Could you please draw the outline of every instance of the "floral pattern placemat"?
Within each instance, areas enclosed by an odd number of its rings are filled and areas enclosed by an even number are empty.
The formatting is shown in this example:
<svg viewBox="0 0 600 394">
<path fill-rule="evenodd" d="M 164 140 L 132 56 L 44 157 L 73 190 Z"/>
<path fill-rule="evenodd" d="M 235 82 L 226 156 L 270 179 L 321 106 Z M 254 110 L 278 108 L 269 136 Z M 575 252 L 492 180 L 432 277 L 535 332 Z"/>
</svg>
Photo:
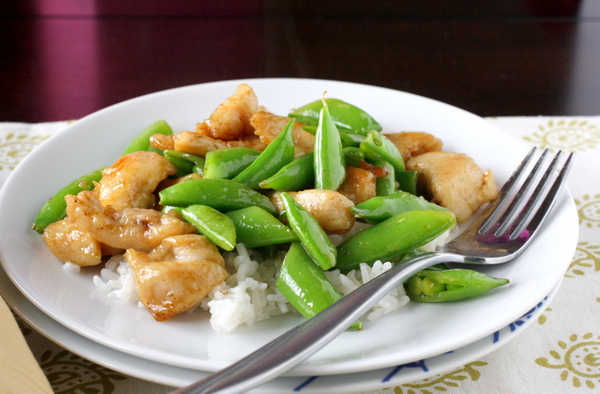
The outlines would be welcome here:
<svg viewBox="0 0 600 394">
<path fill-rule="evenodd" d="M 535 319 L 526 330 L 504 346 L 490 354 L 454 370 L 419 381 L 388 388 L 376 392 L 416 394 L 445 393 L 589 393 L 600 392 L 600 175 L 600 117 L 499 117 L 486 120 L 529 144 L 554 150 L 562 149 L 576 153 L 574 165 L 567 183 L 576 203 L 580 226 L 579 240 L 576 252 L 555 298 Z M 124 375 L 95 364 L 60 347 L 18 320 L 21 330 L 55 393 L 166 393 L 172 388 Z M 19 161 L 43 141 L 62 131 L 71 122 L 53 122 L 36 124 L 0 123 L 0 186 Z M 511 329 L 518 329 L 519 321 Z"/>
</svg>

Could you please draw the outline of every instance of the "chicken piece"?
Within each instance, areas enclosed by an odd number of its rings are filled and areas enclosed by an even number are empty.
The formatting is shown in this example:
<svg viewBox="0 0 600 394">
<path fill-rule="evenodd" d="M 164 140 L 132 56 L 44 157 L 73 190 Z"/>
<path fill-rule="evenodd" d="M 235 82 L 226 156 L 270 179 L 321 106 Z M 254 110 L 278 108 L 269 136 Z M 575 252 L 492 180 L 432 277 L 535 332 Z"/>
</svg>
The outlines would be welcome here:
<svg viewBox="0 0 600 394">
<path fill-rule="evenodd" d="M 93 193 L 89 191 L 84 191 L 75 196 L 71 195 L 66 197 L 67 205 L 67 216 L 76 223 L 82 231 L 89 233 L 92 238 L 112 248 L 121 249 L 127 249 L 131 248 L 141 251 L 147 252 L 158 246 L 164 238 L 171 236 L 194 233 L 196 231 L 194 226 L 181 220 L 174 216 L 150 209 L 136 208 L 127 208 L 120 210 L 116 210 L 111 206 L 104 207 Z"/>
<path fill-rule="evenodd" d="M 174 140 L 173 135 L 166 135 L 158 133 L 150 136 L 150 145 L 155 148 L 163 150 L 174 150 Z"/>
<path fill-rule="evenodd" d="M 198 133 L 187 131 L 183 131 L 172 136 L 173 142 L 173 148 L 178 151 L 193 154 L 204 157 L 209 151 L 232 147 L 247 147 L 261 151 L 267 146 L 262 143 L 258 137 L 254 136 L 247 137 L 242 140 L 238 140 L 226 141 L 217 139 Z"/>
<path fill-rule="evenodd" d="M 261 141 L 266 145 L 270 144 L 280 133 L 289 122 L 291 118 L 283 116 L 279 116 L 265 111 L 258 111 L 251 117 L 250 121 L 255 130 L 255 134 L 259 136 Z M 303 128 L 304 124 L 296 122 L 292 131 L 292 137 L 295 149 L 295 155 L 299 156 L 313 151 L 315 136 L 307 132 Z"/>
<path fill-rule="evenodd" d="M 42 238 L 52 253 L 63 263 L 68 262 L 81 266 L 81 267 L 99 265 L 102 261 L 102 244 L 96 240 L 84 229 L 79 226 L 77 222 L 68 217 L 59 221 L 53 223 L 45 228 Z"/>
<path fill-rule="evenodd" d="M 354 205 L 356 205 L 369 199 L 376 196 L 376 175 L 372 172 L 366 169 L 349 166 L 346 167 L 346 178 L 337 191 L 342 194 L 352 201 Z"/>
<path fill-rule="evenodd" d="M 154 152 L 140 151 L 122 156 L 111 166 L 103 170 L 101 179 L 97 186 L 98 199 L 103 206 L 111 206 L 118 210 L 125 208 L 149 208 L 153 206 L 155 201 L 154 191 L 159 183 L 171 175 L 176 173 L 177 169 L 164 157 Z"/>
<path fill-rule="evenodd" d="M 355 222 L 355 218 L 350 209 L 354 205 L 351 200 L 342 194 L 336 191 L 316 189 L 311 189 L 298 192 L 286 192 L 314 217 L 326 233 L 331 234 L 345 234 L 352 228 Z M 271 199 L 280 214 L 284 211 L 280 196 L 280 192 L 272 194 Z"/>
<path fill-rule="evenodd" d="M 235 93 L 218 106 L 208 119 L 203 122 L 198 124 L 196 128 L 197 133 L 208 136 L 215 139 L 219 139 L 227 141 L 237 140 L 254 133 L 254 129 L 250 123 L 250 118 L 254 113 L 258 111 L 258 100 L 252 88 L 246 84 L 241 84 L 237 88 Z"/>
<path fill-rule="evenodd" d="M 458 222 L 462 223 L 469 219 L 474 212 L 483 204 L 497 198 L 498 191 L 491 169 L 484 172 L 467 154 L 444 152 L 430 152 L 409 159 L 407 163 L 407 169 L 417 171 L 419 175 L 418 180 L 418 187 L 424 193 L 425 197 L 455 213 Z"/>
<path fill-rule="evenodd" d="M 398 133 L 383 134 L 393 142 L 401 154 L 405 161 L 411 158 L 428 152 L 439 151 L 442 149 L 443 142 L 436 137 L 428 133 L 422 132 L 402 132 Z"/>
<path fill-rule="evenodd" d="M 225 263 L 216 246 L 203 236 L 194 234 L 166 237 L 156 248 L 147 253 L 137 251 L 129 248 L 124 255 L 133 269 L 137 291 L 141 302 L 150 312 L 155 320 L 162 321 L 169 319 L 176 315 L 189 310 L 195 306 L 212 291 L 214 287 L 225 280 L 229 275 L 225 267 Z"/>
</svg>

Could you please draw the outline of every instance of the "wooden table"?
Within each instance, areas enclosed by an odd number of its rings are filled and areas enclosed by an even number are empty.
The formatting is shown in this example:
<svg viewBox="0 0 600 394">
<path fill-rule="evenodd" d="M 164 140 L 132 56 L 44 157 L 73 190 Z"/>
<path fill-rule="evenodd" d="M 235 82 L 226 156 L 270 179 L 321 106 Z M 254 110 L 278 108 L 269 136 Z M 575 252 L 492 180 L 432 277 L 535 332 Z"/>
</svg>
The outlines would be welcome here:
<svg viewBox="0 0 600 394">
<path fill-rule="evenodd" d="M 598 115 L 600 111 L 600 7 L 598 0 L 583 0 L 571 7 L 572 0 L 473 0 L 416 2 L 412 1 L 344 2 L 253 0 L 222 0 L 215 5 L 192 0 L 167 2 L 158 0 L 120 1 L 79 1 L 23 0 L 0 9 L 0 121 L 34 122 L 75 119 L 117 102 L 163 89 L 217 80 L 262 77 L 324 78 L 371 84 L 411 92 L 446 102 L 483 116 L 534 115 Z"/>
</svg>

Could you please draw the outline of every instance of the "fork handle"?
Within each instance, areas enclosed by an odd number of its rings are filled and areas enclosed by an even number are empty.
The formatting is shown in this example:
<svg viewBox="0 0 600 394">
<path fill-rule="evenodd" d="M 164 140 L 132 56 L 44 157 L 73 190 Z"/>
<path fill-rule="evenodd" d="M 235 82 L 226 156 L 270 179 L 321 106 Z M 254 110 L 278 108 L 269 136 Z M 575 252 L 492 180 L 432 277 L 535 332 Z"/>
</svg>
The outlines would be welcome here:
<svg viewBox="0 0 600 394">
<path fill-rule="evenodd" d="M 421 270 L 442 262 L 463 262 L 461 255 L 434 252 L 418 256 L 394 267 L 363 285 L 304 323 L 288 331 L 234 364 L 191 385 L 175 391 L 171 394 L 214 393 L 238 393 L 247 391 L 279 376 L 309 357 L 335 338 L 369 310 L 382 298 L 396 287 Z"/>
</svg>

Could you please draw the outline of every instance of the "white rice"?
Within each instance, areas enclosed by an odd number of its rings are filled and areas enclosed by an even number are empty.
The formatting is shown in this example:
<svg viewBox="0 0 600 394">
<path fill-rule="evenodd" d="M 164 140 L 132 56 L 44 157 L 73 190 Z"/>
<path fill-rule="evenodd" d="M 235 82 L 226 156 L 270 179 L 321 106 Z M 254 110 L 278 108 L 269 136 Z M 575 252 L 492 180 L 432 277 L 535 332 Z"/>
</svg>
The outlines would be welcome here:
<svg viewBox="0 0 600 394">
<path fill-rule="evenodd" d="M 111 257 L 106 263 L 104 268 L 101 270 L 100 275 L 93 276 L 93 282 L 96 287 L 107 294 L 109 297 L 118 299 L 129 302 L 138 302 L 139 298 L 135 284 L 134 274 L 126 259 L 121 255 Z"/>
<path fill-rule="evenodd" d="M 261 254 L 252 249 L 248 249 L 242 244 L 237 244 L 235 251 L 223 253 L 227 269 L 232 273 L 224 282 L 220 284 L 201 302 L 200 307 L 210 312 L 210 324 L 217 333 L 230 333 L 243 324 L 250 326 L 256 322 L 287 313 L 297 313 L 276 286 L 277 274 L 284 256 L 283 252 L 273 259 L 264 259 Z M 106 263 L 99 276 L 92 278 L 95 286 L 113 298 L 129 302 L 136 302 L 140 305 L 135 285 L 133 272 L 128 263 L 122 256 L 114 256 Z M 341 294 L 345 295 L 377 276 L 392 268 L 392 263 L 376 261 L 372 267 L 366 264 L 360 264 L 360 268 L 345 275 L 336 270 L 324 272 L 326 276 Z M 366 320 L 373 320 L 398 309 L 410 301 L 401 284 L 377 303 L 366 315 Z M 424 249 L 431 249 L 447 238 L 447 233 L 425 246 Z M 342 241 L 342 238 L 333 240 L 336 244 Z"/>
</svg>

